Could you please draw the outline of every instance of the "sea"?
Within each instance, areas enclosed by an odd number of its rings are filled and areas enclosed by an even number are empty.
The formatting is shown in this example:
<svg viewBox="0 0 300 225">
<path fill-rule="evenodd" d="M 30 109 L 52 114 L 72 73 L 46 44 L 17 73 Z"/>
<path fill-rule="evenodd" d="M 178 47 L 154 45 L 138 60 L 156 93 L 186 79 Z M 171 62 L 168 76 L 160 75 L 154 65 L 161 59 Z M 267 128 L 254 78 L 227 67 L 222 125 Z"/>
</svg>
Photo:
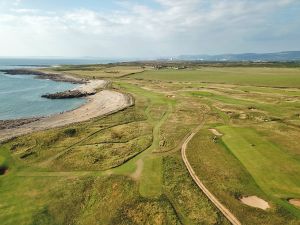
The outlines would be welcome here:
<svg viewBox="0 0 300 225">
<path fill-rule="evenodd" d="M 55 100 L 42 98 L 41 95 L 48 93 L 54 93 L 75 88 L 79 84 L 74 84 L 66 82 L 57 82 L 50 80 L 38 79 L 33 75 L 7 75 L 0 71 L 0 120 L 4 120 L 19 119 L 37 117 L 46 116 L 72 110 L 79 107 L 86 102 L 86 98 L 68 99 L 59 99 Z M 24 58 L 26 59 L 18 58 L 0 58 L 0 69 L 31 68 L 50 66 L 55 66 L 69 64 L 75 65 L 84 64 L 108 63 L 113 61 L 106 60 L 88 59 L 52 59 Z"/>
</svg>

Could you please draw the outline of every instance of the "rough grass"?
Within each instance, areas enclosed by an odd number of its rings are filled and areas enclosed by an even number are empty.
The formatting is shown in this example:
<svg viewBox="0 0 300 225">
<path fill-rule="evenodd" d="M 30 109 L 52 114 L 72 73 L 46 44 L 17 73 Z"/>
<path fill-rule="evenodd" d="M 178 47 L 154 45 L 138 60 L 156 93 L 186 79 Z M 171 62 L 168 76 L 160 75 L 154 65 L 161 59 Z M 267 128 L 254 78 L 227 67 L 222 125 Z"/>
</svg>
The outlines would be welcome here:
<svg viewBox="0 0 300 225">
<path fill-rule="evenodd" d="M 199 189 L 193 181 L 185 167 L 178 153 L 177 155 L 171 156 L 167 156 L 163 158 L 163 172 L 164 190 L 166 194 L 172 203 L 177 213 L 183 224 L 229 224 L 229 222 L 221 215 L 219 213 L 212 204 L 206 197 Z"/>
<path fill-rule="evenodd" d="M 216 195 L 218 199 L 236 215 L 243 224 L 268 224 L 273 225 L 278 224 L 295 224 L 298 222 L 287 209 L 285 209 L 272 198 L 272 196 L 268 196 L 269 192 L 263 192 L 256 182 L 257 181 L 256 177 L 249 173 L 247 169 L 239 160 L 240 158 L 235 157 L 228 148 L 224 145 L 220 139 L 216 142 L 213 141 L 214 135 L 206 128 L 197 133 L 196 135 L 191 141 L 188 146 L 187 153 L 187 157 L 196 173 L 209 190 Z M 265 211 L 260 209 L 256 209 L 242 204 L 239 200 L 240 197 L 245 196 L 251 196 L 256 195 L 270 203 L 271 209 Z M 256 165 L 259 163 L 257 158 L 252 159 L 252 165 Z M 266 175 L 264 170 L 260 170 L 260 173 Z M 249 154 L 254 151 L 252 148 Z M 272 168 L 271 166 L 268 170 Z"/>
<path fill-rule="evenodd" d="M 14 157 L 28 164 L 34 164 L 38 163 L 43 167 L 58 171 L 71 170 L 100 170 L 111 168 L 120 165 L 125 161 L 148 148 L 152 142 L 152 127 L 150 123 L 145 122 L 146 118 L 143 111 L 134 107 L 123 112 L 99 119 L 95 119 L 89 122 L 82 123 L 64 128 L 59 128 L 47 131 L 39 132 L 18 138 L 6 144 L 13 154 Z"/>
<path fill-rule="evenodd" d="M 158 199 L 153 200 L 139 197 L 136 183 L 130 179 L 123 176 L 110 176 L 106 178 L 98 177 L 97 178 L 85 177 L 78 179 L 69 180 L 67 184 L 61 184 L 62 189 L 53 191 L 49 195 L 50 201 L 33 216 L 33 224 L 121 224 L 180 224 L 178 219 L 176 213 L 167 199 L 163 196 Z"/>
<path fill-rule="evenodd" d="M 178 218 L 174 209 L 168 200 L 168 199 L 163 196 L 158 199 L 150 200 L 141 198 L 134 202 L 123 205 L 120 209 L 116 217 L 112 220 L 112 224 L 120 224 L 124 225 L 131 224 L 140 224 L 153 225 L 151 224 L 164 225 L 166 224 L 171 225 L 177 225 L 182 224 Z"/>
<path fill-rule="evenodd" d="M 173 110 L 166 122 L 161 128 L 159 134 L 160 141 L 159 146 L 154 152 L 165 152 L 180 148 L 180 145 L 183 141 L 185 137 L 189 134 L 191 130 L 197 126 L 203 120 L 203 116 L 208 110 L 207 106 L 198 101 L 194 101 L 190 99 L 182 98 L 175 98 L 178 102 L 173 108 Z"/>
</svg>

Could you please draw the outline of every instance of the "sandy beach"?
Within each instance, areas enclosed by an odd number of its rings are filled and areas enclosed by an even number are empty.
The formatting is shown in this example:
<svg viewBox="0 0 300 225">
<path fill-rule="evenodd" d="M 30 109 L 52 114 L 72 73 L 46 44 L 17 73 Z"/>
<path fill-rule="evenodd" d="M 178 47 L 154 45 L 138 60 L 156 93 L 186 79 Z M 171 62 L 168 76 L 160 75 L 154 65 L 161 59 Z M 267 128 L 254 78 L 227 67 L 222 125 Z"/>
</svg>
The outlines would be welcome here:
<svg viewBox="0 0 300 225">
<path fill-rule="evenodd" d="M 39 131 L 57 127 L 63 126 L 74 123 L 85 121 L 93 118 L 110 114 L 126 108 L 134 104 L 134 101 L 132 96 L 126 94 L 111 90 L 103 90 L 86 98 L 88 99 L 87 103 L 78 108 L 74 110 L 42 118 L 38 120 L 10 128 L 0 130 L 0 142 L 22 135 L 24 135 L 35 131 Z M 100 89 L 105 89 L 109 85 L 109 81 L 99 80 L 90 80 L 78 87 L 77 90 L 84 92 L 93 92 Z"/>
</svg>

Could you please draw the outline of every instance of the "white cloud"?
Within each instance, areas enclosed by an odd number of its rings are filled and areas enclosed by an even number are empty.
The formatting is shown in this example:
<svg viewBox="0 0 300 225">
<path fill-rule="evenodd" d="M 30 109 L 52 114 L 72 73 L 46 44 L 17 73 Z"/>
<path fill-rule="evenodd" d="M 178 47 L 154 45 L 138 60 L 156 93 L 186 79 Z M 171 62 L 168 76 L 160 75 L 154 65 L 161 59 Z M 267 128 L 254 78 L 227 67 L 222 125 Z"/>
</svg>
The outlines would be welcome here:
<svg viewBox="0 0 300 225">
<path fill-rule="evenodd" d="M 298 3 L 294 0 L 262 1 L 238 0 L 156 0 L 162 8 L 152 8 L 139 4 L 135 4 L 128 2 L 121 4 L 123 8 L 107 12 L 102 12 L 84 9 L 69 10 L 63 13 L 47 12 L 35 9 L 12 7 L 12 11 L 0 14 L 0 55 L 59 55 L 78 56 L 82 55 L 101 56 L 139 56 L 166 55 L 186 53 L 205 53 L 247 51 L 251 50 L 258 51 L 264 45 L 257 40 L 256 35 L 279 36 L 276 32 L 277 26 L 270 18 L 278 11 L 285 7 Z M 295 35 L 295 28 L 300 22 L 291 21 L 291 24 L 277 30 L 285 34 Z M 13 5 L 20 4 L 20 1 L 14 1 Z M 269 47 L 265 51 L 273 50 Z M 286 48 L 293 43 L 288 43 Z M 249 37 L 253 37 L 252 41 Z"/>
<path fill-rule="evenodd" d="M 36 9 L 22 8 L 14 8 L 10 10 L 15 13 L 18 13 L 27 14 L 25 13 L 30 14 L 37 13 L 40 11 Z"/>
</svg>

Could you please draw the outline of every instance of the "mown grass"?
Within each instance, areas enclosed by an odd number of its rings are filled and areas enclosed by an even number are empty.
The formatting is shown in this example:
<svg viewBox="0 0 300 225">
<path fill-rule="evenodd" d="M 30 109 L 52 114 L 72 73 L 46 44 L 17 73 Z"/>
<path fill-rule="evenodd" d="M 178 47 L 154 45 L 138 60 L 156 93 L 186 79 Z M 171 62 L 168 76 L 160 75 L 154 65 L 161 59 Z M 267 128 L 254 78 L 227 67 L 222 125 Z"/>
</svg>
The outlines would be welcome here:
<svg viewBox="0 0 300 225">
<path fill-rule="evenodd" d="M 128 66 L 108 65 L 88 65 L 84 66 L 67 66 L 51 68 L 43 69 L 42 71 L 48 72 L 47 71 L 64 73 L 75 76 L 83 78 L 91 79 L 110 78 L 118 78 L 145 71 L 147 69 L 146 67 L 136 66 Z"/>
<path fill-rule="evenodd" d="M 32 224 L 33 216 L 36 212 L 42 208 L 43 206 L 49 199 L 47 195 L 57 184 L 57 182 L 62 178 L 52 177 L 21 177 L 17 176 L 10 170 L 4 177 L 0 177 L 0 196 L 1 200 L 0 209 L 0 218 L 1 224 L 9 225 L 22 224 Z"/>
<path fill-rule="evenodd" d="M 188 146 L 187 153 L 188 158 L 192 166 L 196 173 L 209 190 L 216 195 L 218 199 L 236 215 L 243 224 L 268 224 L 273 225 L 278 224 L 297 224 L 298 220 L 294 217 L 290 211 L 280 204 L 271 196 L 269 191 L 260 187 L 260 183 L 257 179 L 243 162 L 239 155 L 233 154 L 229 148 L 230 146 L 224 144 L 220 138 L 216 143 L 213 139 L 214 135 L 206 128 L 197 133 Z M 269 202 L 271 208 L 266 211 L 244 205 L 238 200 L 243 196 L 251 196 L 253 195 L 257 196 Z M 275 165 L 265 165 L 266 171 L 261 169 L 262 165 L 258 161 L 262 159 L 258 157 L 253 158 L 252 153 L 256 149 L 250 149 L 248 153 L 249 157 L 249 162 L 253 167 L 257 167 L 257 169 L 263 178 L 267 179 L 268 173 Z M 239 142 L 237 134 L 234 142 L 239 143 L 237 151 L 241 151 L 245 152 Z M 281 181 L 275 177 L 275 180 L 269 180 L 268 186 L 272 188 L 272 182 Z M 223 141 L 226 143 L 226 134 Z M 219 130 L 224 132 L 224 128 Z M 248 143 L 251 148 L 251 143 Z M 266 147 L 264 150 L 267 151 Z"/>
<path fill-rule="evenodd" d="M 242 67 L 226 68 L 205 67 L 196 69 L 176 70 L 169 69 L 161 70 L 152 70 L 130 76 L 133 78 L 149 80 L 173 81 L 188 82 L 200 82 L 232 84 L 242 85 L 257 86 L 284 87 L 300 87 L 300 72 L 299 68 L 246 68 Z"/>
<path fill-rule="evenodd" d="M 285 201 L 290 198 L 297 198 L 300 194 L 300 179 L 297 174 L 300 169 L 300 162 L 272 143 L 261 137 L 258 133 L 251 129 L 245 128 L 235 128 L 226 126 L 224 127 L 219 127 L 220 131 L 224 133 L 223 141 L 233 154 L 237 157 L 250 173 L 262 190 L 271 196 L 279 200 Z M 289 209 L 300 217 L 300 211 L 292 208 L 290 205 L 287 205 Z M 282 206 L 286 206 L 283 202 Z"/>
<path fill-rule="evenodd" d="M 143 160 L 144 165 L 143 168 L 143 172 L 140 179 L 139 190 L 139 192 L 142 196 L 147 197 L 152 197 L 154 198 L 161 195 L 162 193 L 162 161 L 161 157 L 149 157 Z"/>
</svg>

